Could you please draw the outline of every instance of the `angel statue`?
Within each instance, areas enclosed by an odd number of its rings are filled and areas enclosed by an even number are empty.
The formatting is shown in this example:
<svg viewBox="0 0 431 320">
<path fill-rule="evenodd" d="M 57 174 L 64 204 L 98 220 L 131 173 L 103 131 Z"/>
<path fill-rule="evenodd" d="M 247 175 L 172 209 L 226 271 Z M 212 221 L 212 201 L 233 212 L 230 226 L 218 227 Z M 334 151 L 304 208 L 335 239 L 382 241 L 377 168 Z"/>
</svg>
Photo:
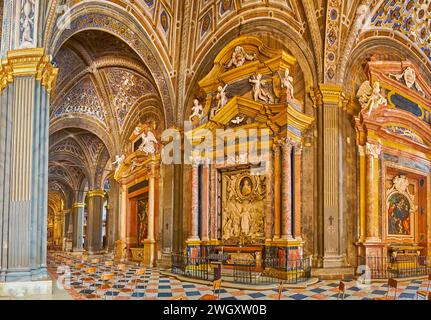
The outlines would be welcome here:
<svg viewBox="0 0 431 320">
<path fill-rule="evenodd" d="M 285 71 L 284 78 L 281 74 L 280 76 L 281 80 L 281 87 L 287 89 L 288 98 L 293 99 L 294 97 L 293 76 L 290 76 L 290 72 L 289 68 L 286 68 Z"/>
<path fill-rule="evenodd" d="M 363 110 L 369 109 L 368 116 L 370 116 L 373 111 L 381 105 L 387 106 L 387 99 L 385 99 L 381 93 L 380 83 L 378 81 L 374 82 L 373 86 L 372 88 L 369 81 L 365 81 L 361 86 L 357 93 L 357 97 L 360 103 Z"/>
<path fill-rule="evenodd" d="M 116 161 L 111 164 L 116 167 L 115 174 L 116 175 L 119 171 L 125 159 L 125 155 L 124 154 L 121 156 L 117 155 L 116 157 Z"/>
<path fill-rule="evenodd" d="M 257 75 L 252 76 L 249 81 L 252 84 L 253 88 L 253 93 L 254 99 L 257 103 L 260 99 L 266 103 L 271 103 L 273 102 L 273 98 L 269 93 L 263 86 L 262 76 L 261 74 L 257 74 Z"/>
<path fill-rule="evenodd" d="M 226 90 L 228 85 L 226 84 L 224 87 L 220 86 L 218 88 L 218 92 L 216 96 L 217 104 L 217 111 L 224 107 L 228 102 L 228 100 L 226 94 Z"/>
<path fill-rule="evenodd" d="M 191 123 L 194 117 L 198 117 L 199 120 L 201 120 L 203 116 L 203 107 L 200 103 L 198 99 L 194 99 L 194 104 L 192 108 L 192 113 L 189 119 Z"/>
<path fill-rule="evenodd" d="M 140 147 L 139 146 L 139 151 L 141 151 L 147 154 L 148 155 L 154 155 L 156 151 L 156 147 L 158 143 L 158 142 L 153 133 L 148 127 L 145 127 L 144 131 L 141 136 L 142 140 L 142 143 Z"/>
<path fill-rule="evenodd" d="M 243 47 L 239 46 L 238 46 L 234 49 L 231 60 L 229 62 L 226 66 L 227 69 L 231 68 L 232 66 L 239 67 L 243 66 L 246 61 L 252 61 L 256 59 L 256 54 L 248 54 Z"/>
</svg>

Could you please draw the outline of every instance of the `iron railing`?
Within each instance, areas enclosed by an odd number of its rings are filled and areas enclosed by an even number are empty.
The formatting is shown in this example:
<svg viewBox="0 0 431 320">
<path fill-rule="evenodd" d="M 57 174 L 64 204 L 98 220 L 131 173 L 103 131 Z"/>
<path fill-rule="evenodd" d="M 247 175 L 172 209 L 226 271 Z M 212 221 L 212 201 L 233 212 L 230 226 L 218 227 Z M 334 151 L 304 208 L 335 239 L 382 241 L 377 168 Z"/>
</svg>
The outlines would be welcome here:
<svg viewBox="0 0 431 320">
<path fill-rule="evenodd" d="M 358 272 L 362 275 L 374 279 L 404 278 L 411 278 L 431 275 L 431 262 L 427 256 L 408 256 L 406 257 L 358 257 Z"/>
<path fill-rule="evenodd" d="M 311 259 L 307 258 L 285 261 L 272 258 L 267 258 L 260 261 L 240 260 L 236 260 L 232 263 L 222 265 L 223 271 L 222 278 L 227 281 L 232 281 L 237 283 L 259 285 L 278 283 L 282 281 L 289 284 L 295 284 L 304 282 L 311 278 Z M 198 279 L 209 280 L 217 279 L 220 271 L 214 263 L 209 257 L 204 257 L 192 258 L 186 255 L 179 255 L 177 254 L 172 256 L 172 272 L 176 274 Z"/>
</svg>

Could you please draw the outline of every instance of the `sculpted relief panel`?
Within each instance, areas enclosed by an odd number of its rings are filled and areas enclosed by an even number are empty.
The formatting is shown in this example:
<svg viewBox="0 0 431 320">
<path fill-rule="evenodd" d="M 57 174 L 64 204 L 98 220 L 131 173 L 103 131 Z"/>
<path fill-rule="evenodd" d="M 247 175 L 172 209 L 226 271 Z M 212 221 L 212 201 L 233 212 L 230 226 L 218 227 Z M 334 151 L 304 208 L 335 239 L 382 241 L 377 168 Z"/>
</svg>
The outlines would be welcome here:
<svg viewBox="0 0 431 320">
<path fill-rule="evenodd" d="M 245 245 L 262 244 L 264 240 L 264 200 L 266 189 L 266 184 L 265 177 L 261 176 L 251 176 L 248 169 L 243 171 L 229 172 L 222 174 L 222 239 L 225 245 Z"/>
</svg>

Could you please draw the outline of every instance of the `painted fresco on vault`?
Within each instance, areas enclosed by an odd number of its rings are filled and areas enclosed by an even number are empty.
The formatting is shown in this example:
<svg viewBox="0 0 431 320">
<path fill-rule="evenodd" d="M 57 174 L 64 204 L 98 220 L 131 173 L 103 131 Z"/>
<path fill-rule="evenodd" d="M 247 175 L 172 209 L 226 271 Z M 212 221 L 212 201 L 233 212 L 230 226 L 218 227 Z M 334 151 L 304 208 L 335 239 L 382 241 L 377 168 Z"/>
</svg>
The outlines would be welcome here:
<svg viewBox="0 0 431 320">
<path fill-rule="evenodd" d="M 388 215 L 388 231 L 390 235 L 411 235 L 411 220 L 410 211 L 411 213 L 410 203 L 406 196 L 400 193 L 394 193 L 388 200 L 389 204 Z"/>
</svg>

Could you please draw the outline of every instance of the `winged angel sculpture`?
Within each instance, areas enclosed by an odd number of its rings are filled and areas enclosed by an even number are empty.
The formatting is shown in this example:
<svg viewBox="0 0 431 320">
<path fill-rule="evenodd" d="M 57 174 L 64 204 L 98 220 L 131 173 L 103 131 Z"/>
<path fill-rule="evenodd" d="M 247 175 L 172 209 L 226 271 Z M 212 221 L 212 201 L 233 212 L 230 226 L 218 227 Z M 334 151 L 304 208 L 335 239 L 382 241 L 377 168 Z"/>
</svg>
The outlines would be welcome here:
<svg viewBox="0 0 431 320">
<path fill-rule="evenodd" d="M 368 110 L 368 116 L 371 116 L 372 112 L 381 105 L 387 106 L 387 99 L 382 96 L 381 91 L 380 84 L 377 80 L 373 85 L 372 88 L 369 81 L 365 81 L 359 89 L 357 93 L 357 97 L 361 105 L 362 110 Z"/>
</svg>

